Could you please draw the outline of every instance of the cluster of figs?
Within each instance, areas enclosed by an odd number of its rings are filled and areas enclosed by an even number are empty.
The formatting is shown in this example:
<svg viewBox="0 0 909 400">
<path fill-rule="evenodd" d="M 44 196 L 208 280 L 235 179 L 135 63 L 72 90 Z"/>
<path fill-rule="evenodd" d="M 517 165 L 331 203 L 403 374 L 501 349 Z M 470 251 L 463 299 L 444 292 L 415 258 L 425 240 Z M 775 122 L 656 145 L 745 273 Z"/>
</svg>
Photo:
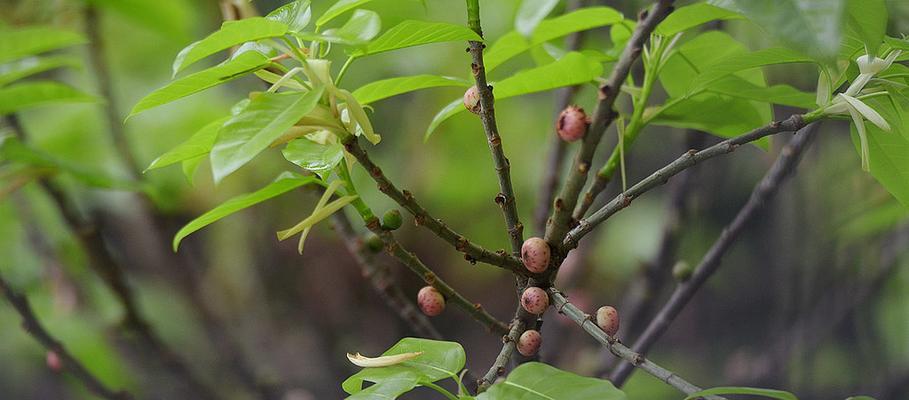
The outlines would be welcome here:
<svg viewBox="0 0 909 400">
<path fill-rule="evenodd" d="M 551 253 L 550 246 L 543 238 L 533 237 L 526 240 L 522 245 L 521 256 L 524 265 L 527 270 L 537 274 L 545 272 L 549 265 Z M 523 292 L 521 298 L 521 305 L 526 312 L 532 315 L 541 315 L 547 310 L 550 304 L 550 297 L 544 288 L 529 285 Z M 418 291 L 417 298 L 417 304 L 423 313 L 431 317 L 441 314 L 445 308 L 445 297 L 434 286 L 425 286 Z M 619 328 L 619 316 L 617 311 L 614 307 L 606 305 L 599 308 L 596 313 L 596 323 L 608 336 L 615 336 Z M 542 343 L 542 337 L 540 331 L 533 329 L 528 329 L 523 332 L 516 343 L 516 347 L 519 353 L 527 357 L 535 355 L 538 351 Z"/>
</svg>

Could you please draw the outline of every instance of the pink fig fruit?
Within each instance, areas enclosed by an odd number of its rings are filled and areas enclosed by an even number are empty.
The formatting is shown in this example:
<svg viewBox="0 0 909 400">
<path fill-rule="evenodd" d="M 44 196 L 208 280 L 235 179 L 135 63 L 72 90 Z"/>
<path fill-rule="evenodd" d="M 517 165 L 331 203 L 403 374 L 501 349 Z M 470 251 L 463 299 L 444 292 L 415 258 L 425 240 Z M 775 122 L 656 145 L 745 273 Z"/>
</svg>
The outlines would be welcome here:
<svg viewBox="0 0 909 400">
<path fill-rule="evenodd" d="M 426 286 L 421 288 L 417 296 L 417 303 L 422 312 L 428 316 L 436 316 L 442 313 L 445 308 L 445 300 L 442 294 L 435 288 L 431 286 Z"/>
<path fill-rule="evenodd" d="M 536 354 L 541 346 L 542 340 L 541 334 L 535 330 L 526 330 L 520 337 L 516 346 L 519 353 L 526 357 L 532 356 Z"/>
<path fill-rule="evenodd" d="M 586 133 L 589 123 L 586 115 L 583 109 L 572 105 L 565 108 L 560 114 L 556 124 L 556 129 L 560 138 L 568 142 L 573 142 L 582 138 Z"/>
<path fill-rule="evenodd" d="M 524 290 L 521 299 L 521 305 L 529 314 L 539 315 L 545 312 L 549 305 L 549 297 L 545 290 L 538 287 L 529 287 Z"/>
<path fill-rule="evenodd" d="M 598 326 L 609 336 L 615 336 L 619 329 L 620 324 L 619 315 L 616 309 L 611 306 L 601 306 L 596 313 L 596 321 Z"/>
<path fill-rule="evenodd" d="M 547 269 L 550 259 L 550 249 L 548 243 L 540 237 L 531 237 L 523 243 L 521 251 L 522 259 L 525 266 L 529 271 L 536 273 L 541 273 Z"/>
<path fill-rule="evenodd" d="M 463 100 L 464 105 L 466 109 L 475 114 L 479 114 L 481 110 L 480 101 L 480 96 L 476 84 L 467 90 L 464 95 Z"/>
</svg>

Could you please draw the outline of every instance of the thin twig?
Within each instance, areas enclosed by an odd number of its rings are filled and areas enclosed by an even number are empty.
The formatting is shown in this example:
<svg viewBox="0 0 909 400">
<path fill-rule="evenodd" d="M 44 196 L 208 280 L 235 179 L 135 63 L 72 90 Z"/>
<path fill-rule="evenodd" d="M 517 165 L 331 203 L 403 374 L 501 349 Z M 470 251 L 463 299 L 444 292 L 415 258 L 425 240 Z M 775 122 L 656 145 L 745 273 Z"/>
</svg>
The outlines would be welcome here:
<svg viewBox="0 0 909 400">
<path fill-rule="evenodd" d="M 559 185 L 561 172 L 568 144 L 556 134 L 550 134 L 547 159 L 543 172 L 543 177 L 537 197 L 536 206 L 534 213 L 534 230 L 540 235 L 544 234 L 547 220 L 551 211 L 552 203 Z M 556 116 L 569 105 L 582 86 L 577 85 L 561 89 L 557 94 L 556 107 Z M 565 47 L 567 51 L 574 51 L 579 50 L 585 31 L 577 31 L 567 37 Z M 566 7 L 566 13 L 577 9 L 583 6 L 584 0 L 571 0 Z"/>
<path fill-rule="evenodd" d="M 344 213 L 339 211 L 332 215 L 333 226 L 343 240 L 344 244 L 359 266 L 365 279 L 371 283 L 375 290 L 391 309 L 395 311 L 402 320 L 417 334 L 424 337 L 439 340 L 443 337 L 424 314 L 420 313 L 408 299 L 386 266 L 377 261 L 371 251 L 366 247 L 362 237 L 355 231 L 349 219 Z"/>
<path fill-rule="evenodd" d="M 427 210 L 418 203 L 410 191 L 398 189 L 384 174 L 381 168 L 374 163 L 355 137 L 351 136 L 344 144 L 347 152 L 354 156 L 378 185 L 378 189 L 413 215 L 417 224 L 425 227 L 450 244 L 458 251 L 463 253 L 466 259 L 472 262 L 480 262 L 506 269 L 514 273 L 526 275 L 530 274 L 519 259 L 502 251 L 494 252 L 481 247 L 450 228 L 441 220 L 430 215 Z"/>
<path fill-rule="evenodd" d="M 690 278 L 678 285 L 670 298 L 650 323 L 645 331 L 636 341 L 633 348 L 640 353 L 646 353 L 668 328 L 671 323 L 706 281 L 719 267 L 723 256 L 732 246 L 742 231 L 773 197 L 786 179 L 796 168 L 801 155 L 812 139 L 815 125 L 799 130 L 798 134 L 781 150 L 781 154 L 761 181 L 756 185 L 749 199 L 706 254 Z M 612 373 L 610 380 L 619 387 L 623 384 L 633 371 L 630 365 L 623 363 Z M 799 125 L 801 118 L 789 118 L 795 125 Z"/>
<path fill-rule="evenodd" d="M 378 218 L 372 216 L 364 221 L 367 228 L 380 237 L 384 243 L 386 252 L 397 259 L 428 284 L 434 287 L 445 297 L 446 301 L 460 308 L 492 332 L 498 334 L 505 334 L 508 330 L 507 325 L 485 311 L 480 303 L 472 303 L 439 277 L 413 253 L 405 249 L 395 238 L 391 231 L 384 230 Z"/>
<path fill-rule="evenodd" d="M 578 241 L 595 227 L 609 218 L 617 212 L 629 206 L 633 200 L 652 189 L 666 183 L 672 177 L 702 161 L 735 151 L 739 146 L 752 142 L 764 137 L 784 132 L 794 132 L 806 126 L 808 122 L 818 118 L 806 119 L 805 115 L 795 114 L 783 121 L 775 121 L 765 126 L 751 131 L 747 133 L 724 141 L 700 151 L 690 150 L 672 162 L 652 174 L 616 197 L 611 201 L 586 218 L 579 221 L 578 225 L 567 234 L 562 244 L 563 248 L 567 250 L 572 249 L 577 246 Z"/>
<path fill-rule="evenodd" d="M 130 400 L 134 397 L 126 391 L 115 391 L 109 388 L 90 372 L 86 369 L 84 365 L 68 352 L 63 345 L 46 331 L 34 313 L 27 298 L 13 290 L 7 281 L 0 277 L 0 291 L 21 317 L 23 329 L 45 348 L 59 357 L 63 367 L 85 386 L 87 390 L 101 398 L 112 400 Z"/>
<path fill-rule="evenodd" d="M 526 325 L 525 321 L 516 315 L 511 324 L 508 334 L 502 337 L 503 345 L 494 362 L 487 372 L 477 383 L 479 393 L 483 392 L 489 388 L 495 381 L 498 377 L 504 375 L 506 366 L 510 360 L 512 355 L 515 350 L 517 341 L 520 335 L 524 332 Z"/>
<path fill-rule="evenodd" d="M 658 0 L 649 12 L 642 12 L 639 22 L 605 84 L 599 87 L 599 100 L 590 125 L 578 150 L 566 181 L 554 203 L 554 210 L 546 229 L 546 240 L 554 247 L 560 246 L 563 238 L 572 226 L 572 213 L 577 204 L 579 195 L 585 184 L 592 160 L 602 136 L 615 117 L 614 104 L 620 92 L 621 86 L 627 78 L 633 64 L 638 58 L 651 33 L 656 27 L 672 10 L 673 0 Z M 554 257 L 554 262 L 558 262 L 558 257 Z"/>
<path fill-rule="evenodd" d="M 569 302 L 561 292 L 554 288 L 550 288 L 549 291 L 553 306 L 559 313 L 568 317 L 609 350 L 614 355 L 628 362 L 663 382 L 668 384 L 687 395 L 699 392 L 701 388 L 687 381 L 675 373 L 660 366 L 646 358 L 641 354 L 633 351 L 614 337 L 609 336 L 597 326 L 592 317 Z M 719 397 L 709 397 L 715 399 Z"/>
</svg>

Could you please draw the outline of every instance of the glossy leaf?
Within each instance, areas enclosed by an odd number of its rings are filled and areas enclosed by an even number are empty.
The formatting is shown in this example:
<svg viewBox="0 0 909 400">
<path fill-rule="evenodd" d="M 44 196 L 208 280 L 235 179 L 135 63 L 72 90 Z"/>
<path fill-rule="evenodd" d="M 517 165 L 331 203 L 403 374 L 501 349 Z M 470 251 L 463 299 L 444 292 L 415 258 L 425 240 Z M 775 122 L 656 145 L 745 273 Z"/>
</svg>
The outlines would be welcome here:
<svg viewBox="0 0 909 400">
<path fill-rule="evenodd" d="M 884 131 L 873 124 L 866 124 L 870 167 L 870 173 L 883 187 L 905 206 L 909 208 L 909 129 L 905 124 L 904 116 L 908 110 L 905 104 L 901 105 L 901 110 L 896 108 L 888 98 L 876 97 L 865 100 L 868 105 L 882 115 L 892 128 L 891 132 Z M 861 155 L 861 150 L 854 123 L 851 128 L 853 139 L 857 150 Z"/>
<path fill-rule="evenodd" d="M 846 0 L 846 30 L 847 36 L 857 39 L 871 54 L 876 55 L 878 49 L 881 43 L 884 38 L 888 21 L 888 14 L 885 0 Z"/>
<path fill-rule="evenodd" d="M 482 41 L 482 38 L 473 31 L 465 26 L 440 22 L 431 22 L 411 20 L 407 20 L 391 28 L 373 41 L 363 50 L 355 52 L 356 56 L 370 55 L 410 47 L 433 43 L 453 41 Z"/>
<path fill-rule="evenodd" d="M 0 87 L 26 77 L 62 67 L 77 67 L 81 66 L 80 60 L 75 57 L 62 55 L 60 56 L 32 57 L 24 58 L 4 64 L 0 65 Z"/>
<path fill-rule="evenodd" d="M 315 107 L 324 90 L 320 87 L 304 94 L 299 92 L 281 93 L 262 93 L 252 99 L 244 110 L 227 121 L 221 129 L 211 152 L 211 160 L 213 176 L 216 183 L 247 163 L 264 150 Z"/>
<path fill-rule="evenodd" d="M 260 17 L 224 22 L 220 29 L 203 39 L 193 43 L 181 50 L 175 59 L 172 67 L 174 76 L 179 72 L 197 61 L 221 51 L 247 42 L 284 35 L 288 28 L 285 23 Z"/>
<path fill-rule="evenodd" d="M 147 167 L 145 171 L 153 170 L 189 160 L 194 160 L 204 156 L 210 152 L 215 142 L 219 131 L 229 117 L 225 117 L 214 121 L 206 125 L 184 142 L 157 158 Z"/>
<path fill-rule="evenodd" d="M 511 372 L 504 381 L 494 384 L 486 391 L 477 396 L 477 400 L 535 399 L 562 400 L 623 400 L 627 399 L 626 395 L 607 380 L 581 376 L 538 362 L 529 362 L 520 365 Z"/>
<path fill-rule="evenodd" d="M 304 30 L 311 20 L 312 15 L 311 4 L 311 0 L 295 0 L 276 9 L 267 15 L 265 18 L 283 23 L 287 26 L 288 31 L 293 32 L 299 32 Z"/>
<path fill-rule="evenodd" d="M 344 157 L 344 151 L 343 146 L 339 143 L 333 143 L 321 144 L 306 138 L 298 138 L 288 143 L 286 147 L 281 152 L 287 160 L 303 168 L 316 174 L 325 179 Z"/>
<path fill-rule="evenodd" d="M 711 21 L 718 20 L 739 19 L 741 15 L 729 10 L 706 3 L 701 2 L 680 7 L 675 10 L 657 26 L 654 32 L 659 35 L 670 36 L 690 29 Z"/>
<path fill-rule="evenodd" d="M 0 63 L 1 63 L 58 49 L 88 42 L 83 36 L 77 33 L 44 26 L 34 26 L 7 30 L 0 30 Z"/>
<path fill-rule="evenodd" d="M 842 35 L 840 30 L 845 9 L 845 0 L 709 0 L 710 4 L 739 12 L 786 46 L 818 60 L 832 61 L 838 52 Z"/>
<path fill-rule="evenodd" d="M 339 0 L 328 9 L 316 22 L 316 26 L 319 27 L 324 25 L 333 19 L 347 12 L 365 4 L 372 0 Z"/>
<path fill-rule="evenodd" d="M 313 40 L 352 45 L 363 44 L 376 36 L 381 29 L 381 20 L 378 14 L 372 11 L 366 10 L 356 10 L 349 20 L 340 28 L 327 30 L 323 34 L 303 33 L 296 34 L 296 36 L 304 40 Z"/>
<path fill-rule="evenodd" d="M 269 58 L 257 52 L 246 52 L 236 58 L 216 66 L 178 79 L 146 96 L 135 105 L 127 118 L 147 110 L 179 99 L 204 90 L 230 81 L 263 68 L 270 63 Z"/>
<path fill-rule="evenodd" d="M 368 104 L 383 99 L 417 90 L 435 87 L 457 86 L 466 87 L 471 86 L 471 83 L 465 80 L 456 78 L 433 75 L 417 75 L 413 76 L 400 77 L 381 80 L 369 83 L 357 89 L 353 92 L 353 96 L 362 104 Z"/>
<path fill-rule="evenodd" d="M 385 356 L 416 352 L 424 353 L 416 358 L 396 365 L 374 368 L 365 368 L 347 379 L 342 384 L 342 388 L 349 394 L 356 394 L 362 391 L 364 380 L 375 384 L 369 388 L 374 391 L 383 389 L 372 389 L 378 386 L 393 385 L 397 391 L 411 383 L 432 382 L 447 378 L 456 378 L 458 373 L 464 368 L 466 358 L 463 347 L 459 343 L 415 338 L 404 338 L 381 355 Z M 405 392 L 415 386 L 410 386 Z"/>
<path fill-rule="evenodd" d="M 515 30 L 528 38 L 537 26 L 558 4 L 560 0 L 522 0 L 517 12 L 515 19 Z"/>
<path fill-rule="evenodd" d="M 701 397 L 715 395 L 728 395 L 733 394 L 752 395 L 781 400 L 798 400 L 796 396 L 788 392 L 779 390 L 743 387 L 716 387 L 692 394 L 685 398 L 687 400 L 695 399 Z"/>
<path fill-rule="evenodd" d="M 280 175 L 269 185 L 254 192 L 241 195 L 232 198 L 188 223 L 178 231 L 173 240 L 173 248 L 176 252 L 180 243 L 185 237 L 223 218 L 249 207 L 278 196 L 301 186 L 320 182 L 314 177 L 306 177 L 286 172 Z"/>
<path fill-rule="evenodd" d="M 97 98 L 65 84 L 51 81 L 28 81 L 0 88 L 0 115 L 10 114 L 29 108 L 55 103 L 74 103 L 97 102 Z"/>
</svg>

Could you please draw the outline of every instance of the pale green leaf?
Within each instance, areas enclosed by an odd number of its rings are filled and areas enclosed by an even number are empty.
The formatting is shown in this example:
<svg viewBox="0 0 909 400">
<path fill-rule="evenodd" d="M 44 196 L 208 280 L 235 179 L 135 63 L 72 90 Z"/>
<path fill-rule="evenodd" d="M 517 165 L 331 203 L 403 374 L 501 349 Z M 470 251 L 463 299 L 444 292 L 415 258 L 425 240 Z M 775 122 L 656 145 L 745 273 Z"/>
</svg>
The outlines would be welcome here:
<svg viewBox="0 0 909 400">
<path fill-rule="evenodd" d="M 282 241 L 304 231 L 333 214 L 359 197 L 355 195 L 351 196 L 345 196 L 316 209 L 311 215 L 293 227 L 276 233 L 279 240 Z"/>
<path fill-rule="evenodd" d="M 363 50 L 359 50 L 353 54 L 359 56 L 376 54 L 408 47 L 434 43 L 453 41 L 482 41 L 481 37 L 467 27 L 448 23 L 407 20 L 391 28 L 373 41 Z"/>
<path fill-rule="evenodd" d="M 356 10 L 349 20 L 342 27 L 335 29 L 330 29 L 320 34 L 305 32 L 295 34 L 295 36 L 303 40 L 312 41 L 318 41 L 344 44 L 351 45 L 363 45 L 377 35 L 381 29 L 381 20 L 378 14 L 372 11 L 366 10 Z"/>
<path fill-rule="evenodd" d="M 247 42 L 284 35 L 288 29 L 285 23 L 259 17 L 224 22 L 220 29 L 203 39 L 193 43 L 181 50 L 175 59 L 172 67 L 174 76 L 179 72 L 194 63 L 204 58 L 221 51 Z"/>
<path fill-rule="evenodd" d="M 43 169 L 47 169 L 57 172 L 65 173 L 85 185 L 98 188 L 137 191 L 143 190 L 142 185 L 110 176 L 104 173 L 89 170 L 85 168 L 55 157 L 37 149 L 32 148 L 13 137 L 0 137 L 0 160 L 8 161 Z"/>
<path fill-rule="evenodd" d="M 27 81 L 0 88 L 0 115 L 13 113 L 33 107 L 56 103 L 76 103 L 97 102 L 97 98 L 65 84 L 51 81 Z"/>
<path fill-rule="evenodd" d="M 226 122 L 221 129 L 211 152 L 211 160 L 213 176 L 216 183 L 247 163 L 264 150 L 315 107 L 323 92 L 322 86 L 304 94 L 299 92 L 281 93 L 262 93 L 255 97 L 243 111 Z"/>
<path fill-rule="evenodd" d="M 455 86 L 468 87 L 472 84 L 462 79 L 427 74 L 423 75 L 400 77 L 381 80 L 369 83 L 357 89 L 353 92 L 353 96 L 362 104 L 368 104 L 383 99 L 417 90 L 436 87 L 442 87 Z"/>
<path fill-rule="evenodd" d="M 515 19 L 515 30 L 528 38 L 537 26 L 558 4 L 560 0 L 522 0 L 517 12 Z"/>
<path fill-rule="evenodd" d="M 238 78 L 244 75 L 254 72 L 267 66 L 270 62 L 267 57 L 257 52 L 246 52 L 236 58 L 216 66 L 178 79 L 146 96 L 135 105 L 127 118 L 147 110 L 173 101 Z"/>
<path fill-rule="evenodd" d="M 763 66 L 772 65 L 794 63 L 808 63 L 814 61 L 792 50 L 784 48 L 769 48 L 748 53 L 732 55 L 711 65 L 704 69 L 690 85 L 691 91 L 695 91 L 705 88 L 712 82 L 727 75 Z"/>
<path fill-rule="evenodd" d="M 206 125 L 185 141 L 157 158 L 147 167 L 145 171 L 161 168 L 180 162 L 197 159 L 202 157 L 210 152 L 215 142 L 219 131 L 229 117 L 225 117 L 214 121 Z"/>
<path fill-rule="evenodd" d="M 458 373 L 464 368 L 466 357 L 463 347 L 459 343 L 415 338 L 404 338 L 381 355 L 385 356 L 416 352 L 423 352 L 419 357 L 396 365 L 372 368 L 365 368 L 347 379 L 342 384 L 343 390 L 349 394 L 356 394 L 362 391 L 362 386 L 365 381 L 376 383 L 371 388 L 388 384 L 401 385 L 401 381 L 434 382 L 447 378 L 456 378 Z"/>
<path fill-rule="evenodd" d="M 888 14 L 885 0 L 846 0 L 846 34 L 851 38 L 857 39 L 872 55 L 876 55 L 877 51 L 883 40 L 885 35 L 888 19 Z"/>
<path fill-rule="evenodd" d="M 763 397 L 781 400 L 798 400 L 796 396 L 791 393 L 784 391 L 771 389 L 767 389 L 744 387 L 717 387 L 691 394 L 684 400 L 689 400 L 714 395 L 724 395 L 737 394 L 763 396 Z"/>
<path fill-rule="evenodd" d="M 254 205 L 278 196 L 301 186 L 312 183 L 319 183 L 320 181 L 314 177 L 306 177 L 286 172 L 277 177 L 275 181 L 260 190 L 234 197 L 190 222 L 178 231 L 173 240 L 173 248 L 176 252 L 180 243 L 185 237 L 227 216 Z"/>
<path fill-rule="evenodd" d="M 287 160 L 307 170 L 317 174 L 324 179 L 325 179 L 344 157 L 344 151 L 343 146 L 339 143 L 333 143 L 321 144 L 306 138 L 298 138 L 288 143 L 286 147 L 281 152 Z"/>
<path fill-rule="evenodd" d="M 671 36 L 714 20 L 724 20 L 741 18 L 741 15 L 729 10 L 706 3 L 701 2 L 680 7 L 674 11 L 657 26 L 654 32 L 659 35 L 667 36 Z"/>
<path fill-rule="evenodd" d="M 867 104 L 881 114 L 892 126 L 894 132 L 886 132 L 873 125 L 866 125 L 868 148 L 868 155 L 871 175 L 889 192 L 905 206 L 909 208 L 909 132 L 900 114 L 906 112 L 906 106 L 902 106 L 903 110 L 897 110 L 889 99 L 880 97 L 875 97 L 866 100 Z M 857 150 L 861 155 L 861 148 L 855 126 L 852 126 L 852 136 Z"/>
<path fill-rule="evenodd" d="M 190 28 L 197 25 L 198 21 L 194 20 L 195 12 L 192 2 L 184 0 L 87 0 L 93 4 L 104 9 L 113 11 L 134 22 L 175 39 L 184 40 L 190 33 Z"/>
<path fill-rule="evenodd" d="M 62 55 L 60 56 L 32 57 L 24 58 L 4 64 L 0 65 L 0 86 L 2 86 L 26 77 L 58 68 L 65 67 L 81 67 L 81 62 L 77 57 Z"/>
<path fill-rule="evenodd" d="M 509 374 L 504 381 L 494 384 L 486 391 L 477 396 L 476 400 L 497 400 L 516 399 L 539 400 L 623 400 L 627 399 L 626 395 L 607 380 L 581 376 L 538 362 L 529 362 L 520 365 Z"/>
<path fill-rule="evenodd" d="M 284 23 L 288 27 L 288 31 L 293 32 L 299 32 L 305 29 L 311 20 L 312 13 L 310 0 L 295 0 L 276 9 L 267 15 L 266 18 Z"/>
<path fill-rule="evenodd" d="M 365 4 L 372 0 L 339 0 L 328 9 L 316 22 L 316 26 L 319 27 L 324 25 L 333 19 L 347 12 Z"/>
<path fill-rule="evenodd" d="M 0 63 L 5 62 L 54 50 L 88 42 L 83 36 L 77 33 L 44 26 L 32 26 L 14 29 L 0 30 Z"/>
<path fill-rule="evenodd" d="M 461 98 L 457 98 L 441 109 L 432 119 L 424 134 L 424 142 L 428 140 L 438 127 L 445 121 L 464 110 L 463 99 Z"/>
</svg>

